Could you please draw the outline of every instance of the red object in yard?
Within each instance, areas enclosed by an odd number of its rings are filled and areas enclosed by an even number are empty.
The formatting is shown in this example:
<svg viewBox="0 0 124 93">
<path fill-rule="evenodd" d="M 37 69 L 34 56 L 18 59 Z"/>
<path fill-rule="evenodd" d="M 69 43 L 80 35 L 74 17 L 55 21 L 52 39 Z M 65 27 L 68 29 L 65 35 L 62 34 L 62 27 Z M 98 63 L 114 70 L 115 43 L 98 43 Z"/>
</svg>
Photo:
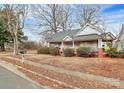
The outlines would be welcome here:
<svg viewBox="0 0 124 93">
<path fill-rule="evenodd" d="M 103 49 L 102 48 L 98 48 L 98 57 L 101 57 L 99 58 L 103 57 Z"/>
<path fill-rule="evenodd" d="M 65 55 L 63 54 L 64 52 L 64 48 L 60 48 L 59 52 L 61 56 Z"/>
</svg>

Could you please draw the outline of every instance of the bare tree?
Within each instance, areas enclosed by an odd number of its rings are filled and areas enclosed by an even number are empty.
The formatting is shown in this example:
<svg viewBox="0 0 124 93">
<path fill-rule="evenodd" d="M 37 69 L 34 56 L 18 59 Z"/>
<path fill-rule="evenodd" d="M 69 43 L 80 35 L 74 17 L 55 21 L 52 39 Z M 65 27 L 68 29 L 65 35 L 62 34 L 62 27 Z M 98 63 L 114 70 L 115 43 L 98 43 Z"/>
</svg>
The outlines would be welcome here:
<svg viewBox="0 0 124 93">
<path fill-rule="evenodd" d="M 81 6 L 77 6 L 78 13 L 77 14 L 79 15 L 76 15 L 80 18 L 78 18 L 78 22 L 80 26 L 81 27 L 82 27 L 87 24 L 89 24 L 94 25 L 99 24 L 100 20 L 99 16 L 97 15 L 100 9 L 100 7 L 93 7 L 89 5 L 79 5 Z"/>
<path fill-rule="evenodd" d="M 60 29 L 61 27 L 62 31 L 66 31 L 67 29 L 71 29 L 73 25 L 73 23 L 71 19 L 72 9 L 71 11 L 71 6 L 67 5 L 60 5 L 59 17 L 58 21 L 60 25 Z"/>
<path fill-rule="evenodd" d="M 31 6 L 32 10 L 33 18 L 34 16 L 35 24 L 33 25 L 39 29 L 41 29 L 41 31 L 39 32 L 42 38 L 43 43 L 44 42 L 51 37 L 51 35 L 59 31 L 65 31 L 70 28 L 71 28 L 72 24 L 70 16 L 72 12 L 70 6 L 68 5 L 63 5 L 53 4 L 50 4 L 46 5 L 33 5 Z"/>
<path fill-rule="evenodd" d="M 13 38 L 14 42 L 14 55 L 18 54 L 18 33 L 20 29 L 21 31 L 24 27 L 24 21 L 26 17 L 27 13 L 28 7 L 27 5 L 20 5 L 22 4 L 18 5 L 16 5 L 12 4 L 14 5 L 7 4 L 5 5 L 3 5 L 4 11 L 5 9 L 8 25 L 7 23 L 8 27 L 8 30 L 11 34 Z"/>
<path fill-rule="evenodd" d="M 32 12 L 34 16 L 33 17 L 35 18 L 36 22 L 36 26 L 41 27 L 43 30 L 47 32 L 48 30 L 48 32 L 51 31 L 51 33 L 56 33 L 57 31 L 58 24 L 57 21 L 58 14 L 59 8 L 59 6 L 55 4 L 50 4 L 48 5 L 32 5 Z"/>
</svg>

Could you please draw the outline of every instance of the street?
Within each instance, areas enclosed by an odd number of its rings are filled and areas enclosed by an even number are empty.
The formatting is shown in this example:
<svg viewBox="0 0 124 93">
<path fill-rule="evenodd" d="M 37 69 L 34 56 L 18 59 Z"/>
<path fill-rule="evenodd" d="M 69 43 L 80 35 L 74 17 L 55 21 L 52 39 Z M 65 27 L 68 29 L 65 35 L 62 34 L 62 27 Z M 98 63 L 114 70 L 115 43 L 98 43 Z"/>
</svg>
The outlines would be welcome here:
<svg viewBox="0 0 124 93">
<path fill-rule="evenodd" d="M 39 88 L 39 87 L 27 80 L 21 77 L 6 69 L 0 66 L 0 89 L 35 89 Z"/>
</svg>

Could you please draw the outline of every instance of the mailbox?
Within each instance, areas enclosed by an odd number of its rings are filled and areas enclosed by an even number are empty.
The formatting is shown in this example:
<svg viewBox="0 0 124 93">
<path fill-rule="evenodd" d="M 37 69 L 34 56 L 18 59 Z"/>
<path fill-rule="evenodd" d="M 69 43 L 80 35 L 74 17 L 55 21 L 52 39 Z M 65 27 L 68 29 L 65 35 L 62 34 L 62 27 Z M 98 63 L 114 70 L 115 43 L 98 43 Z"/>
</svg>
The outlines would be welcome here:
<svg viewBox="0 0 124 93">
<path fill-rule="evenodd" d="M 24 53 L 25 55 L 27 51 L 23 49 L 19 51 L 21 52 L 20 53 L 22 56 L 22 61 L 21 61 L 23 65 L 24 63 Z"/>
<path fill-rule="evenodd" d="M 20 50 L 20 54 L 26 54 L 27 51 L 25 50 Z"/>
</svg>

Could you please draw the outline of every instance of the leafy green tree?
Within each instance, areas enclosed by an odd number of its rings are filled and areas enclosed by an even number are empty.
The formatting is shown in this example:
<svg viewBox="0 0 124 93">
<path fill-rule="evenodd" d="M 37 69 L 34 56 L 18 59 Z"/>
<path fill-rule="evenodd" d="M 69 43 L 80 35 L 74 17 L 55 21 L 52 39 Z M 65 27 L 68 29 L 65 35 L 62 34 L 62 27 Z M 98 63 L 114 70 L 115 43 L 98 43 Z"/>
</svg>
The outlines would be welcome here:
<svg viewBox="0 0 124 93">
<path fill-rule="evenodd" d="M 14 34 L 9 31 L 8 30 L 8 23 L 6 13 L 4 9 L 0 9 L 0 45 L 1 51 L 5 51 L 5 43 L 14 43 L 14 39 L 13 36 Z M 17 37 L 19 42 L 17 43 L 21 43 L 28 38 L 25 36 L 24 35 L 24 34 L 21 29 L 18 29 L 17 33 Z"/>
<path fill-rule="evenodd" d="M 13 39 L 13 46 L 14 52 L 13 50 L 14 55 L 18 55 L 19 52 L 18 47 L 19 47 L 18 44 L 19 44 L 18 37 L 20 30 L 21 32 L 24 27 L 25 18 L 26 18 L 28 11 L 27 13 L 28 9 L 28 5 L 18 4 L 6 4 L 2 6 L 4 7 L 3 8 L 5 11 L 6 16 L 7 20 L 7 26 L 8 32 L 10 32 Z"/>
<path fill-rule="evenodd" d="M 22 30 L 24 26 L 24 17 L 26 13 L 25 12 L 26 9 L 24 5 L 2 5 L 2 7 L 0 7 L 0 23 L 1 21 L 0 26 L 1 26 L 0 33 L 1 34 L 0 37 L 0 46 L 2 46 L 2 50 L 5 50 L 4 44 L 7 43 L 11 43 L 9 42 L 13 43 L 14 49 L 14 54 L 18 54 L 18 43 L 23 42 L 26 38 L 27 40 L 27 38 L 22 31 Z"/>
<path fill-rule="evenodd" d="M 7 31 L 6 27 L 6 23 L 5 25 L 4 21 L 0 20 L 0 43 L 1 51 L 5 51 L 5 43 L 8 43 L 12 41 L 12 39 L 11 34 Z"/>
</svg>

